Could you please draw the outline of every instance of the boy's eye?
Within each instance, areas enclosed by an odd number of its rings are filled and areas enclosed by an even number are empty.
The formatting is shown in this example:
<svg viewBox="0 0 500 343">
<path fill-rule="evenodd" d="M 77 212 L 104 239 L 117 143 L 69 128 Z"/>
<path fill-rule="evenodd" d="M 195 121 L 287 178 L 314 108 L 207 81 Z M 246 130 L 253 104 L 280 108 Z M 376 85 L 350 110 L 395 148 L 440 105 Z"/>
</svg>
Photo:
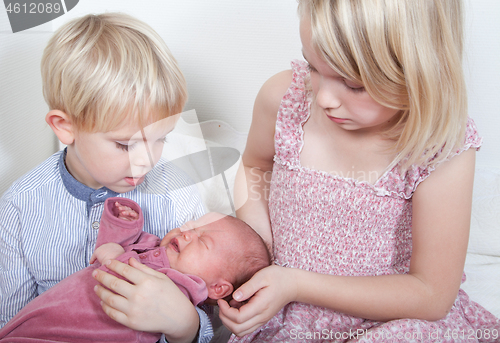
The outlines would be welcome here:
<svg viewBox="0 0 500 343">
<path fill-rule="evenodd" d="M 125 144 L 118 142 L 114 142 L 116 143 L 116 147 L 124 151 L 128 151 L 132 149 L 135 144 L 127 145 L 129 144 Z"/>
<path fill-rule="evenodd" d="M 128 151 L 129 147 L 130 146 L 126 145 L 116 142 L 116 144 L 117 148 L 121 149 L 125 151 Z"/>
</svg>

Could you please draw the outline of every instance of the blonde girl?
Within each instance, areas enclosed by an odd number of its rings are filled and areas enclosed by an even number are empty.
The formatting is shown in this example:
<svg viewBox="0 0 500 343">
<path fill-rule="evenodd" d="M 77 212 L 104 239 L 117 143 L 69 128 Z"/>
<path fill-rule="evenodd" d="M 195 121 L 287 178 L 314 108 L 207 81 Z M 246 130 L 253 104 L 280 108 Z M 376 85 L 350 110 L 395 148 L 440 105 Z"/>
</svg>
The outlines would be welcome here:
<svg viewBox="0 0 500 343">
<path fill-rule="evenodd" d="M 252 124 L 243 160 L 246 173 L 249 199 L 237 214 L 258 231 L 273 248 L 275 265 L 261 271 L 233 294 L 236 300 L 247 303 L 238 308 L 219 300 L 221 318 L 226 326 L 238 336 L 233 341 L 279 342 L 302 341 L 342 342 L 346 341 L 399 342 L 406 339 L 420 341 L 494 341 L 499 337 L 500 321 L 469 298 L 460 288 L 468 240 L 475 159 L 475 153 L 482 143 L 475 126 L 467 114 L 466 92 L 462 70 L 462 2 L 457 0 L 299 0 L 300 33 L 305 61 L 293 61 L 291 71 L 280 72 L 265 83 L 256 99 Z M 266 198 L 266 186 L 271 190 Z"/>
</svg>

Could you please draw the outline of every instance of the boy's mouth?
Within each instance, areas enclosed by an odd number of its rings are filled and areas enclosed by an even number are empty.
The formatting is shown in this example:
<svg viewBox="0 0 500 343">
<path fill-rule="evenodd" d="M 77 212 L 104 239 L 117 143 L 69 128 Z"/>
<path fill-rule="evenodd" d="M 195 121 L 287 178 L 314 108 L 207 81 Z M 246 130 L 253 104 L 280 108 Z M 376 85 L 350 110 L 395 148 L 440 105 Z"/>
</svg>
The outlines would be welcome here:
<svg viewBox="0 0 500 343">
<path fill-rule="evenodd" d="M 140 177 L 125 177 L 124 179 L 129 185 L 134 186 L 134 187 L 138 185 L 144 181 L 145 175 L 144 175 Z"/>
</svg>

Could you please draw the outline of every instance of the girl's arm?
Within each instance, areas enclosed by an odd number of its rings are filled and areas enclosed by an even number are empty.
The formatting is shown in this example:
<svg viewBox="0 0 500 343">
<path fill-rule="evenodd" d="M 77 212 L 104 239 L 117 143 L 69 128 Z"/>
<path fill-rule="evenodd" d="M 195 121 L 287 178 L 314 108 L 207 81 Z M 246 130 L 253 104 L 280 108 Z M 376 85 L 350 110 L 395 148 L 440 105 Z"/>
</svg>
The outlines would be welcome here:
<svg viewBox="0 0 500 343">
<path fill-rule="evenodd" d="M 235 184 L 235 202 L 238 209 L 236 213 L 238 217 L 246 222 L 262 236 L 270 248 L 272 244 L 272 238 L 268 207 L 270 181 L 274 155 L 274 137 L 277 114 L 281 101 L 292 80 L 292 71 L 288 70 L 275 75 L 264 84 L 257 96 L 254 106 L 252 123 L 250 129 L 245 150 L 242 157 L 242 165 L 239 169 Z"/>
<path fill-rule="evenodd" d="M 259 272 L 248 282 L 235 292 L 236 300 L 243 301 L 256 294 L 247 304 L 238 309 L 230 308 L 227 303 L 220 301 L 222 321 L 229 329 L 239 335 L 250 333 L 271 318 L 288 302 L 297 301 L 325 307 L 344 313 L 381 322 L 401 318 L 415 318 L 427 320 L 437 320 L 443 318 L 448 313 L 456 298 L 463 272 L 469 233 L 475 158 L 475 151 L 471 149 L 438 166 L 432 174 L 419 185 L 413 197 L 412 241 L 413 247 L 409 274 L 362 277 L 347 277 L 318 274 L 302 270 L 273 266 Z"/>
</svg>

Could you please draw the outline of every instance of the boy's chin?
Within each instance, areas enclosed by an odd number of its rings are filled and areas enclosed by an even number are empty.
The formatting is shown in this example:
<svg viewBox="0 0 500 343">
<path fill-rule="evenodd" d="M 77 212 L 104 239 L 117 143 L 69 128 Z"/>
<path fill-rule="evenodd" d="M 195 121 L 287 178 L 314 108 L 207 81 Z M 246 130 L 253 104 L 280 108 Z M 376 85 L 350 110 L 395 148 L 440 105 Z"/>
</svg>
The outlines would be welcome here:
<svg viewBox="0 0 500 343">
<path fill-rule="evenodd" d="M 133 190 L 137 187 L 133 186 L 127 185 L 117 185 L 113 184 L 115 185 L 103 185 L 103 187 L 105 187 L 114 192 L 119 193 L 125 193 Z"/>
</svg>

